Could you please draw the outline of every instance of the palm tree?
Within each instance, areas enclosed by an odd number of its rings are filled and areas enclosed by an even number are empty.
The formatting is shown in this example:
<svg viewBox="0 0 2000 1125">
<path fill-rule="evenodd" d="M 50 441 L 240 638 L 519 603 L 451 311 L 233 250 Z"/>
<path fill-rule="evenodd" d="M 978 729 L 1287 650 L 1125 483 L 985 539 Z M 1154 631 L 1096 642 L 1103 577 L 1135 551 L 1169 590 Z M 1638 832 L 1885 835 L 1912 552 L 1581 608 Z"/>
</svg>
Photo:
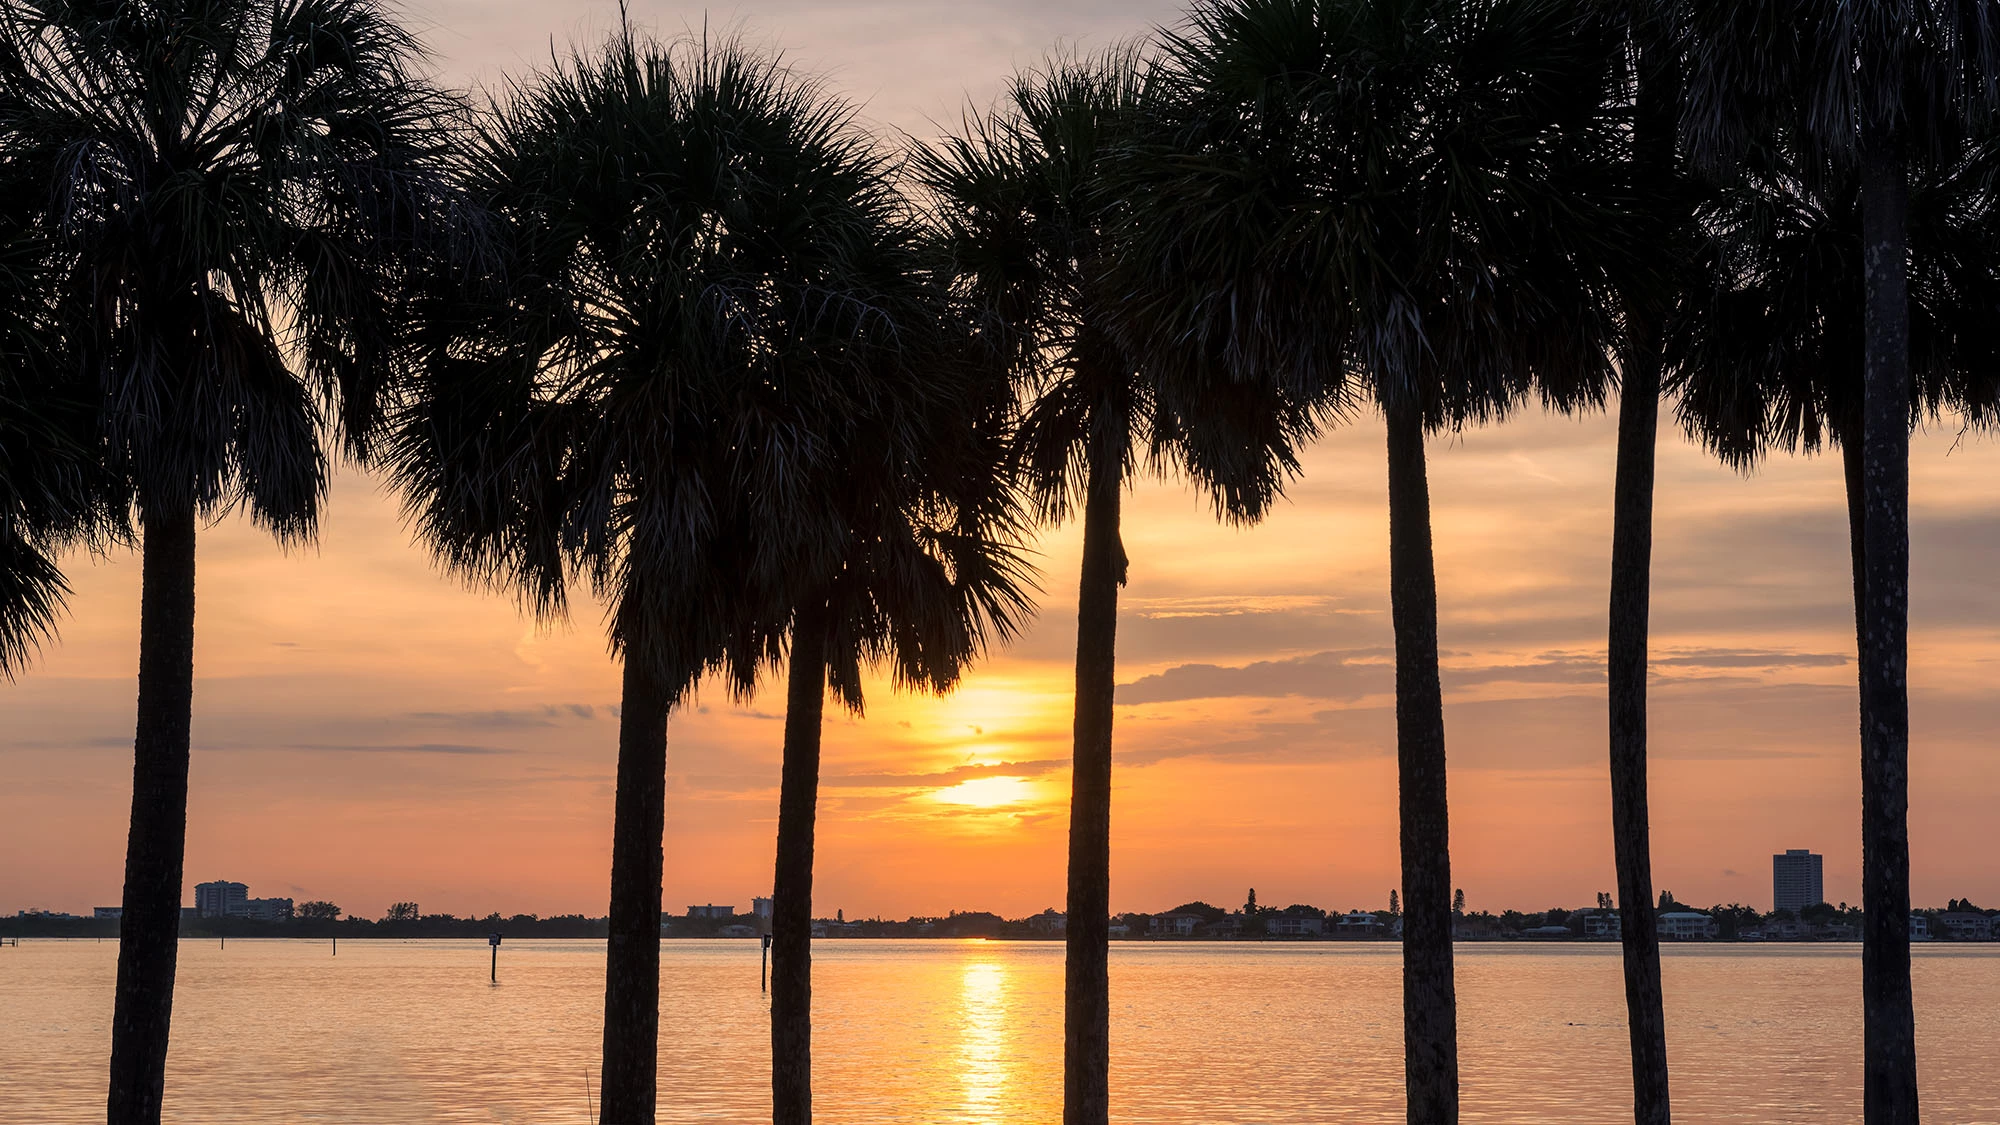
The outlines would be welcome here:
<svg viewBox="0 0 2000 1125">
<path fill-rule="evenodd" d="M 20 0 L 0 8 L 0 128 L 34 180 L 36 224 L 49 234 L 54 313 L 91 380 L 103 467 L 133 498 L 144 555 L 135 769 L 112 1039 L 108 1117 L 114 1124 L 160 1119 L 182 886 L 192 690 L 197 525 L 240 506 L 285 544 L 312 538 L 327 481 L 322 432 L 338 432 L 350 453 L 365 454 L 404 336 L 398 307 L 410 254 L 443 192 L 440 119 L 450 106 L 411 71 L 420 50 L 374 0 L 221 0 L 205 4 Z"/>
<path fill-rule="evenodd" d="M 1108 1119 L 1110 826 L 1117 599 L 1129 565 L 1120 538 L 1120 498 L 1141 465 L 1184 473 L 1212 497 L 1221 517 L 1246 523 L 1262 515 L 1296 466 L 1294 447 L 1314 430 L 1314 411 L 1260 387 L 1207 378 L 1162 378 L 1112 339 L 1112 320 L 1123 297 L 1111 280 L 1113 262 L 1125 251 L 1115 234 L 1115 214 L 1129 202 L 1118 195 L 1117 154 L 1145 121 L 1145 64 L 1129 46 L 1091 58 L 1061 58 L 1014 81 L 1001 109 L 969 118 L 966 133 L 919 157 L 967 292 L 997 318 L 1020 373 L 1026 404 L 1018 441 L 1030 493 L 1045 520 L 1057 524 L 1082 511 L 1083 555 L 1079 587 L 1072 792 L 1067 891 L 1064 1088 L 1064 1125 L 1100 1125 Z"/>
<path fill-rule="evenodd" d="M 606 46 L 513 86 L 479 131 L 468 182 L 490 225 L 494 267 L 443 278 L 425 317 L 424 372 L 400 427 L 394 460 L 419 534 L 452 569 L 517 591 L 540 615 L 562 614 L 575 579 L 607 601 L 612 647 L 623 663 L 601 1088 L 602 1121 L 619 1125 L 654 1121 L 657 1089 L 659 941 L 667 718 L 706 672 L 744 693 L 777 654 L 798 603 L 798 575 L 833 575 L 850 552 L 851 514 L 823 502 L 869 437 L 903 438 L 893 408 L 924 392 L 925 366 L 902 351 L 904 333 L 921 342 L 935 312 L 899 271 L 910 257 L 886 165 L 841 102 L 738 43 L 656 42 L 626 29 Z"/>
<path fill-rule="evenodd" d="M 927 346 L 959 323 L 941 289 L 925 295 L 937 324 L 926 326 L 922 302 L 901 319 L 898 365 L 923 376 L 923 385 L 898 390 L 884 377 L 883 410 L 842 438 L 841 470 L 813 483 L 821 502 L 840 514 L 849 535 L 830 569 L 794 571 L 798 599 L 792 614 L 774 898 L 771 990 L 774 1123 L 801 1125 L 811 1120 L 811 896 L 823 702 L 829 687 L 846 710 L 861 713 L 863 666 L 888 663 L 899 685 L 946 693 L 991 637 L 1009 638 L 1030 608 L 1031 575 L 1014 545 L 1021 529 L 1007 446 L 1011 410 L 1004 366 L 964 363 L 965 351 Z M 879 285 L 884 294 L 926 283 L 918 263 L 900 255 Z M 886 223 L 874 246 L 898 248 L 897 224 Z"/>
<path fill-rule="evenodd" d="M 1760 163 L 1775 137 L 1795 151 L 1791 169 L 1811 179 L 1806 188 L 1825 200 L 1839 198 L 1838 180 L 1852 181 L 1861 249 L 1859 455 L 1849 474 L 1861 496 L 1850 522 L 1861 560 L 1857 582 L 1863 812 L 1864 1117 L 1872 1125 L 1917 1121 L 1918 1097 L 1908 934 L 1908 477 L 1911 370 L 1910 290 L 1912 171 L 1926 164 L 1941 165 L 1992 115 L 2000 88 L 2000 15 L 1980 0 L 1921 0 L 1833 4 L 1810 0 L 1759 0 L 1753 3 L 1696 6 L 1689 28 L 1692 57 L 1688 118 L 1697 150 L 1719 167 Z"/>
<path fill-rule="evenodd" d="M 1458 1119 L 1458 1080 L 1445 749 L 1424 434 L 1501 416 L 1533 392 L 1565 409 L 1601 399 L 1616 331 L 1606 266 L 1622 259 L 1623 188 L 1613 126 L 1616 35 L 1586 8 L 1557 0 L 1207 0 L 1167 42 L 1173 95 L 1162 102 L 1179 122 L 1172 146 L 1142 162 L 1139 252 L 1127 259 L 1132 287 L 1146 295 L 1125 305 L 1121 338 L 1165 353 L 1221 362 L 1244 379 L 1279 380 L 1334 403 L 1365 395 L 1387 416 L 1392 620 L 1395 634 L 1404 927 L 1404 1029 L 1409 1121 L 1429 1125 Z"/>
<path fill-rule="evenodd" d="M 1633 214 L 1632 245 L 1658 250 L 1655 260 L 1619 281 L 1624 317 L 1621 361 L 1607 651 L 1609 771 L 1614 852 L 1633 1086 L 1634 1121 L 1642 1125 L 1669 1125 L 1671 1106 L 1659 940 L 1651 866 L 1647 696 L 1653 508 L 1659 404 L 1668 361 L 1667 342 L 1693 285 L 1690 186 L 1679 138 L 1683 60 L 1680 5 L 1673 0 L 1635 0 L 1623 12 L 1632 111 L 1630 157 L 1632 189 L 1652 194 Z"/>
</svg>

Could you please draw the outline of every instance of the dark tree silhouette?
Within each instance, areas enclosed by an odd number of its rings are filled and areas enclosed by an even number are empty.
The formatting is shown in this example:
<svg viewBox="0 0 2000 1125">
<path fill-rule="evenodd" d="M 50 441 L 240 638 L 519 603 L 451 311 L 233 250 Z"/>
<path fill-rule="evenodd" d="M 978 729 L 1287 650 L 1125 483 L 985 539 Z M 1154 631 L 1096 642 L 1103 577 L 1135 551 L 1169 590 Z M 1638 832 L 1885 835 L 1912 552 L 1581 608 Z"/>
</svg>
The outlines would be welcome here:
<svg viewBox="0 0 2000 1125">
<path fill-rule="evenodd" d="M 91 386 L 99 462 L 135 506 L 144 553 L 134 783 L 111 1048 L 108 1118 L 113 1124 L 159 1120 L 173 990 L 186 821 L 197 524 L 239 506 L 286 544 L 312 538 L 327 477 L 322 433 L 338 433 L 352 454 L 366 454 L 406 331 L 398 310 L 410 254 L 444 196 L 447 103 L 411 71 L 419 49 L 372 0 L 225 0 L 197 5 L 150 0 L 123 2 L 10 2 L 0 12 L 0 134 L 32 184 L 36 226 L 49 237 L 51 308 Z"/>
<path fill-rule="evenodd" d="M 865 665 L 887 663 L 899 684 L 940 693 L 950 690 L 990 637 L 1010 637 L 1029 608 L 1030 574 L 1014 547 L 1020 522 L 1005 463 L 1005 389 L 944 377 L 954 365 L 948 352 L 923 365 L 930 384 L 913 395 L 905 391 L 901 405 L 924 417 L 873 420 L 857 431 L 843 470 L 815 484 L 828 493 L 823 501 L 844 514 L 851 533 L 837 566 L 817 572 L 802 567 L 794 572 L 803 595 L 793 614 L 773 908 L 772 1025 L 774 1122 L 798 1125 L 811 1121 L 811 897 L 822 708 L 827 689 L 853 714 L 863 709 L 862 672 Z M 926 326 L 916 321 L 905 325 L 904 342 L 919 341 Z"/>
<path fill-rule="evenodd" d="M 1652 537 L 1659 406 L 1668 364 L 1667 339 L 1700 282 L 1693 265 L 1693 205 L 1697 179 L 1688 174 L 1679 137 L 1684 65 L 1684 5 L 1677 0 L 1635 0 L 1622 10 L 1632 123 L 1628 163 L 1634 206 L 1630 223 L 1630 245 L 1648 252 L 1618 280 L 1625 326 L 1622 340 L 1607 646 L 1608 754 L 1615 871 L 1633 1086 L 1634 1121 L 1641 1125 L 1669 1125 L 1671 1104 L 1658 928 L 1652 888 L 1648 759 L 1648 678 Z"/>
<path fill-rule="evenodd" d="M 1861 561 L 1857 576 L 1863 866 L 1864 1117 L 1870 1125 L 1901 1125 L 1918 1121 L 1918 1089 L 1908 935 L 1909 887 L 1908 824 L 1908 471 L 1912 374 L 1912 188 L 1926 166 L 1944 166 L 1991 119 L 2000 90 L 2000 13 L 1982 0 L 1905 0 L 1836 4 L 1813 0 L 1759 0 L 1692 7 L 1687 121 L 1696 151 L 1721 169 L 1771 167 L 1772 149 L 1790 148 L 1802 189 L 1830 201 L 1852 192 L 1862 267 L 1858 301 L 1840 319 L 1859 320 L 1860 392 L 1845 447 L 1859 446 L 1848 465 L 1851 534 Z"/>
<path fill-rule="evenodd" d="M 1014 80 L 1001 109 L 969 119 L 966 134 L 921 157 L 966 288 L 1006 329 L 1028 403 L 1018 439 L 1029 488 L 1047 522 L 1059 523 L 1081 513 L 1084 545 L 1080 583 L 1066 940 L 1064 1125 L 1100 1125 L 1108 1119 L 1109 1018 L 1108 961 L 1110 824 L 1117 599 L 1129 565 L 1120 537 L 1121 496 L 1141 465 L 1184 474 L 1211 496 L 1222 518 L 1246 522 L 1261 516 L 1295 468 L 1294 445 L 1312 431 L 1312 413 L 1260 387 L 1212 378 L 1206 371 L 1147 367 L 1111 338 L 1114 311 L 1128 296 L 1111 277 L 1121 252 L 1116 215 L 1137 203 L 1122 194 L 1118 155 L 1153 116 L 1144 107 L 1145 68 L 1136 49 L 1125 48 L 1087 59 L 1062 58 Z"/>
<path fill-rule="evenodd" d="M 923 368 L 893 347 L 910 311 L 888 169 L 840 101 L 739 43 L 654 42 L 626 30 L 607 46 L 511 87 L 480 132 L 470 182 L 491 223 L 498 264 L 481 274 L 447 278 L 429 315 L 424 380 L 400 429 L 396 461 L 420 534 L 453 569 L 514 589 L 543 616 L 563 613 L 573 578 L 609 602 L 612 647 L 623 661 L 600 1119 L 616 1125 L 653 1122 L 657 1098 L 659 940 L 667 717 L 704 674 L 717 673 L 732 690 L 746 691 L 778 652 L 799 600 L 798 577 L 831 574 L 849 551 L 852 513 L 824 502 L 882 420 L 885 397 L 921 389 Z"/>
<path fill-rule="evenodd" d="M 1209 0 L 1169 40 L 1164 112 L 1179 119 L 1177 138 L 1141 191 L 1139 252 L 1130 257 L 1131 286 L 1143 295 L 1124 308 L 1121 338 L 1231 370 L 1239 379 L 1285 382 L 1335 408 L 1370 400 L 1387 416 L 1392 609 L 1397 655 L 1397 722 L 1402 834 L 1405 1038 L 1409 1121 L 1455 1122 L 1458 1098 L 1445 750 L 1424 434 L 1499 417 L 1533 392 L 1564 409 L 1602 401 L 1615 331 L 1604 264 L 1622 258 L 1615 120 L 1616 36 L 1591 8 L 1552 0 Z"/>
</svg>

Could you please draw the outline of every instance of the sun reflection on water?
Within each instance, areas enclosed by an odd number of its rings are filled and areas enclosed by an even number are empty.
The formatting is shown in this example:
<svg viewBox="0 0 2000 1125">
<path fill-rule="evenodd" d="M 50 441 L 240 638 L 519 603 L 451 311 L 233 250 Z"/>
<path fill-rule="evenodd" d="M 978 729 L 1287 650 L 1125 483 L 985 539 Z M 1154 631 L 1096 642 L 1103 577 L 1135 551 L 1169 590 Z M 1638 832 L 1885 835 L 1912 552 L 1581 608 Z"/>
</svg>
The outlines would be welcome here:
<svg viewBox="0 0 2000 1125">
<path fill-rule="evenodd" d="M 965 1121 L 981 1123 L 999 1123 L 1006 1118 L 1011 1075 L 1009 1066 L 1007 1002 L 1008 981 L 1005 966 L 994 962 L 979 962 L 967 966 L 963 972 L 961 988 L 959 1071 L 965 1099 Z"/>
</svg>

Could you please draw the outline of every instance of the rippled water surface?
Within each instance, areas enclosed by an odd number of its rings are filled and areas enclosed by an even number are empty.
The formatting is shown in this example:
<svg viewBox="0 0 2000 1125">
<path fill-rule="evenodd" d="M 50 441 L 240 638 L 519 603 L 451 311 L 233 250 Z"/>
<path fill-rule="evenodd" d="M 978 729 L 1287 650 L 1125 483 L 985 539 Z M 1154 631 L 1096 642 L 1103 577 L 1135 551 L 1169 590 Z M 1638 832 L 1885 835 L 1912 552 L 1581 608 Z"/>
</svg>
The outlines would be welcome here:
<svg viewBox="0 0 2000 1125">
<path fill-rule="evenodd" d="M 588 1122 L 598 1043 L 603 943 L 511 941 L 501 950 L 499 986 L 491 986 L 483 941 L 348 941 L 332 957 L 326 942 L 182 942 L 166 1112 L 171 1122 Z M 1398 955 L 1390 945 L 1123 944 L 1112 947 L 1114 1119 L 1129 1122 L 1402 1122 Z M 828 941 L 816 945 L 815 1119 L 823 1123 L 1043 1123 L 1060 1119 L 1062 947 L 1058 944 Z M 1665 966 L 1677 1122 L 1816 1123 L 1860 1120 L 1858 947 L 1671 947 Z M 1466 1122 L 1630 1121 L 1618 950 L 1613 946 L 1459 946 L 1457 962 Z M 101 1122 L 115 944 L 30 940 L 0 951 L 0 1123 Z M 751 1122 L 766 1108 L 767 1022 L 755 942 L 668 941 L 663 948 L 662 1122 Z M 2000 1125 L 2000 946 L 1917 949 L 1915 971 L 1925 1120 L 1942 1125 Z"/>
</svg>

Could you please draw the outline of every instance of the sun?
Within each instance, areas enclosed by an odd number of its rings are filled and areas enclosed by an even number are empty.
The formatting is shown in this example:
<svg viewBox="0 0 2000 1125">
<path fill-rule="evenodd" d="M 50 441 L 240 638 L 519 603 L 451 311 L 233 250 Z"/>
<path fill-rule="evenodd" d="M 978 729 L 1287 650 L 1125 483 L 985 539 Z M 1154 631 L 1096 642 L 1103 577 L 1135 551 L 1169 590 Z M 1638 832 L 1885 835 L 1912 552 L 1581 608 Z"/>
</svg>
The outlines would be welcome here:
<svg viewBox="0 0 2000 1125">
<path fill-rule="evenodd" d="M 1036 787 L 1025 778 L 1012 776 L 995 776 L 968 780 L 933 792 L 930 797 L 939 803 L 972 808 L 994 808 L 1025 803 L 1037 797 Z"/>
</svg>

